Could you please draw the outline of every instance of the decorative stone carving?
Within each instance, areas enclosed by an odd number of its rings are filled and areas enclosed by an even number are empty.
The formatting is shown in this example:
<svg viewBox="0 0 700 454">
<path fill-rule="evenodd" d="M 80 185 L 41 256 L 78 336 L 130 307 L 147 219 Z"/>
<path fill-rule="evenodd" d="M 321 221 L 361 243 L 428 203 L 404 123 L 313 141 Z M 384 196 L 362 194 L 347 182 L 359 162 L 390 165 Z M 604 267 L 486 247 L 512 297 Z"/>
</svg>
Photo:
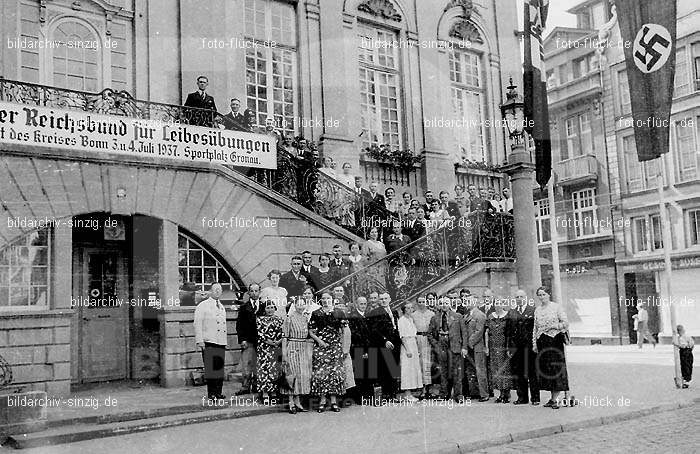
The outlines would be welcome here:
<svg viewBox="0 0 700 454">
<path fill-rule="evenodd" d="M 475 25 L 469 21 L 464 19 L 453 24 L 449 31 L 449 36 L 457 39 L 474 43 L 483 44 L 484 42 L 482 37 Z"/>
<path fill-rule="evenodd" d="M 451 0 L 447 5 L 444 10 L 445 11 L 455 7 L 459 7 L 462 8 L 463 13 L 462 15 L 468 20 L 469 20 L 474 9 L 474 6 L 472 0 Z"/>
<path fill-rule="evenodd" d="M 362 12 L 388 20 L 399 22 L 402 22 L 402 17 L 398 12 L 390 0 L 367 0 L 359 5 L 357 9 Z"/>
</svg>

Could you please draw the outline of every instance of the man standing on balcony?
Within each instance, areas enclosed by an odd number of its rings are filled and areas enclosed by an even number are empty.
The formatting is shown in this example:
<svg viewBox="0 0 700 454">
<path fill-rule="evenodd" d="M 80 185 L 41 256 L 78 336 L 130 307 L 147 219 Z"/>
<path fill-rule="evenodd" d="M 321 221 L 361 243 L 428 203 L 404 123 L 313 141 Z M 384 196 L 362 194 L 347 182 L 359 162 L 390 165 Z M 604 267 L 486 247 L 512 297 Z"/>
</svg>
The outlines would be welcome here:
<svg viewBox="0 0 700 454">
<path fill-rule="evenodd" d="M 244 113 L 239 112 L 241 106 L 239 98 L 232 98 L 230 102 L 231 111 L 223 117 L 224 125 L 227 130 L 242 131 L 250 132 L 252 129 L 253 114 L 250 109 L 246 109 Z"/>
<path fill-rule="evenodd" d="M 224 307 L 219 300 L 222 294 L 222 286 L 218 283 L 213 283 L 210 288 L 209 297 L 198 304 L 194 312 L 194 329 L 196 346 L 202 353 L 204 368 L 204 376 L 207 386 L 207 399 L 225 399 L 222 390 L 224 378 L 225 354 L 227 343 L 227 331 L 226 312 Z"/>
<path fill-rule="evenodd" d="M 378 184 L 376 181 L 372 181 L 369 187 L 370 189 L 367 215 L 371 220 L 373 226 L 377 226 L 380 232 L 384 231 L 384 226 L 380 224 L 385 220 L 383 214 L 386 209 L 386 204 L 384 196 L 377 192 L 378 188 Z"/>
<path fill-rule="evenodd" d="M 507 188 L 507 187 L 502 190 L 503 198 L 501 201 L 501 205 L 502 205 L 504 209 L 502 210 L 506 213 L 513 214 L 513 200 L 511 196 L 511 192 L 510 188 Z"/>
<path fill-rule="evenodd" d="M 464 215 L 469 212 L 469 198 L 464 195 L 464 188 L 459 184 L 454 187 L 455 195 L 454 200 L 457 204 L 460 212 L 460 216 Z"/>
<path fill-rule="evenodd" d="M 256 282 L 249 285 L 247 294 L 243 298 L 244 302 L 240 309 L 236 326 L 238 337 L 238 341 L 242 348 L 241 359 L 241 365 L 243 377 L 242 388 L 235 395 L 244 395 L 255 391 L 255 377 L 257 365 L 257 356 L 256 352 L 257 340 L 257 317 L 261 316 L 265 314 L 265 305 L 261 304 L 260 295 L 260 287 Z"/>
<path fill-rule="evenodd" d="M 185 102 L 185 107 L 190 107 L 212 111 L 211 115 L 206 115 L 204 112 L 195 110 L 186 112 L 186 118 L 189 124 L 198 126 L 213 127 L 213 118 L 217 111 L 214 98 L 205 92 L 208 85 L 208 77 L 201 75 L 197 79 L 198 91 L 189 93 Z"/>
<path fill-rule="evenodd" d="M 387 398 L 394 398 L 397 390 L 396 381 L 400 374 L 399 357 L 401 341 L 398 330 L 398 314 L 390 308 L 391 296 L 387 293 L 379 294 L 380 306 L 372 310 L 368 316 L 369 324 L 373 338 L 371 351 L 369 356 L 370 362 L 370 373 L 375 372 L 377 380 L 381 386 L 383 395 Z"/>
<path fill-rule="evenodd" d="M 440 399 L 446 399 L 453 398 L 458 401 L 463 398 L 462 387 L 462 382 L 464 362 L 461 355 L 463 334 L 462 329 L 462 316 L 456 313 L 449 298 L 443 297 L 438 301 L 439 312 L 432 317 L 428 330 L 428 338 L 439 364 L 440 376 Z"/>
<path fill-rule="evenodd" d="M 355 218 L 355 225 L 357 233 L 366 239 L 367 239 L 371 226 L 366 221 L 370 219 L 369 206 L 372 199 L 369 191 L 362 187 L 363 185 L 363 176 L 355 176 L 354 181 L 354 189 L 355 197 L 353 206 Z"/>
<path fill-rule="evenodd" d="M 305 285 L 307 285 L 307 277 L 301 272 L 302 264 L 302 258 L 298 256 L 294 256 L 291 260 L 291 270 L 284 274 L 280 277 L 279 286 L 285 288 L 287 291 L 287 299 L 293 302 L 302 295 Z"/>
</svg>

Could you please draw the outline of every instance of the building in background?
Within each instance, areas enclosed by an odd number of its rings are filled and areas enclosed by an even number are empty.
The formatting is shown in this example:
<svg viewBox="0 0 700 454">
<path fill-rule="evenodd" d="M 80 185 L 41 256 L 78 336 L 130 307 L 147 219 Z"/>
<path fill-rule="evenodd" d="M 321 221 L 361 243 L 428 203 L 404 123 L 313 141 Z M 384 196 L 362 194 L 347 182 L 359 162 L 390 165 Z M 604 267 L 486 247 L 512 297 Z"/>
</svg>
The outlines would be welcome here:
<svg viewBox="0 0 700 454">
<path fill-rule="evenodd" d="M 660 224 L 655 162 L 639 163 L 637 159 L 623 49 L 618 25 L 613 16 L 610 2 L 603 0 L 586 0 L 568 11 L 577 16 L 577 28 L 555 28 L 545 42 L 547 77 L 556 179 L 555 203 L 559 237 L 563 297 L 572 325 L 572 336 L 636 341 L 632 320 L 639 299 L 648 306 L 652 331 L 668 337 L 671 333 L 668 300 L 674 299 L 679 320 L 692 332 L 700 332 L 700 283 L 697 279 L 700 249 L 698 214 L 700 207 L 700 148 L 698 123 L 700 110 L 700 33 L 697 26 L 700 16 L 700 6 L 694 1 L 679 0 L 675 89 L 671 122 L 670 151 L 664 158 L 665 197 L 669 201 L 673 236 L 673 260 L 672 295 L 665 295 L 663 276 L 663 244 Z M 549 239 L 549 207 L 545 193 L 536 203 L 538 230 L 544 277 L 551 273 Z"/>
<path fill-rule="evenodd" d="M 500 190 L 505 179 L 492 169 L 506 157 L 503 127 L 495 124 L 508 78 L 520 79 L 515 1 L 472 2 L 468 1 L 411 2 L 400 0 L 305 1 L 261 0 L 219 0 L 205 3 L 193 0 L 56 0 L 50 2 L 23 0 L 0 3 L 2 42 L 0 49 L 0 101 L 73 110 L 84 116 L 101 106 L 116 116 L 177 120 L 187 94 L 196 90 L 197 76 L 208 76 L 208 92 L 224 115 L 233 97 L 255 112 L 256 128 L 272 116 L 281 134 L 316 140 L 323 155 L 352 165 L 353 172 L 386 186 L 422 197 L 425 189 L 453 191 L 454 185 L 471 183 Z M 107 149 L 68 150 L 50 145 L 3 144 L 0 162 L 0 351 L 14 370 L 14 386 L 65 395 L 73 384 L 130 379 L 154 379 L 166 386 L 182 386 L 202 364 L 194 345 L 191 308 L 165 306 L 179 297 L 182 283 L 190 282 L 200 289 L 215 279 L 223 283 L 229 300 L 249 282 L 262 282 L 271 268 L 289 269 L 289 257 L 309 248 L 315 255 L 360 238 L 299 204 L 222 165 L 111 153 Z M 384 144 L 425 157 L 409 171 L 363 156 L 364 147 Z M 259 228 L 224 227 L 208 221 L 231 222 L 236 218 L 277 221 Z M 238 363 L 238 351 L 227 352 L 227 371 Z M 80 304 L 91 300 L 123 302 L 105 307 Z M 229 322 L 230 346 L 235 346 L 233 317 Z M 37 226 L 26 220 L 58 220 Z M 159 300 L 164 308 L 153 308 L 148 301 Z"/>
</svg>

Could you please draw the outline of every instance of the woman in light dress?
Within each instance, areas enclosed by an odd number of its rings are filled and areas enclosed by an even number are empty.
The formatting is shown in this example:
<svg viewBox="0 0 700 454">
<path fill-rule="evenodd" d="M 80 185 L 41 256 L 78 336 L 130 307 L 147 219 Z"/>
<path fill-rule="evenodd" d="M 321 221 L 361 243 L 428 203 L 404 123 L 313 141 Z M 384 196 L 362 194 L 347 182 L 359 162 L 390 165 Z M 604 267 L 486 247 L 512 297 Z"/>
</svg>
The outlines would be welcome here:
<svg viewBox="0 0 700 454">
<path fill-rule="evenodd" d="M 300 299 L 296 300 L 285 319 L 282 329 L 283 334 L 282 341 L 282 357 L 283 363 L 287 363 L 294 377 L 294 382 L 292 388 L 289 392 L 290 396 L 289 403 L 289 413 L 294 414 L 298 411 L 304 412 L 309 411 L 301 405 L 300 396 L 310 394 L 312 366 L 312 346 L 308 328 L 308 318 L 305 314 L 307 307 L 308 294 L 305 292 Z M 311 296 L 313 300 L 313 291 L 308 287 Z"/>
<path fill-rule="evenodd" d="M 352 276 L 350 277 L 351 283 L 349 287 L 351 294 L 349 295 L 350 301 L 354 301 L 359 296 L 364 296 L 367 288 L 367 281 L 365 278 L 364 273 L 353 274 L 366 266 L 367 260 L 364 255 L 362 255 L 360 244 L 354 242 L 349 245 L 350 253 L 348 259 L 351 263 L 350 272 Z"/>
<path fill-rule="evenodd" d="M 366 261 L 369 266 L 366 271 L 365 275 L 369 292 L 374 291 L 383 292 L 386 288 L 387 265 L 385 261 L 374 265 L 372 263 L 381 259 L 387 255 L 386 247 L 383 242 L 379 241 L 379 231 L 377 227 L 373 227 L 369 233 L 369 238 L 365 243 L 365 248 L 367 256 Z"/>
<path fill-rule="evenodd" d="M 278 269 L 274 269 L 269 272 L 267 277 L 271 284 L 261 290 L 260 296 L 260 300 L 264 302 L 268 300 L 275 302 L 277 308 L 275 314 L 277 316 L 283 319 L 286 318 L 287 312 L 286 310 L 287 306 L 287 290 L 279 285 L 281 273 Z"/>
<path fill-rule="evenodd" d="M 418 400 L 412 395 L 411 390 L 417 389 L 421 389 L 423 385 L 421 366 L 418 347 L 416 339 L 417 331 L 411 315 L 414 311 L 414 304 L 408 301 L 404 306 L 403 313 L 398 322 L 398 329 L 401 340 L 400 357 L 400 366 L 401 388 L 404 392 L 403 399 L 411 402 Z"/>
<path fill-rule="evenodd" d="M 417 331 L 416 337 L 422 373 L 423 387 L 421 398 L 431 398 L 430 388 L 432 381 L 431 369 L 432 363 L 432 351 L 428 336 L 428 330 L 430 321 L 435 313 L 427 307 L 427 295 L 418 297 L 417 302 L 417 309 L 410 315 L 413 321 Z M 434 303 L 434 295 L 431 295 Z"/>
</svg>

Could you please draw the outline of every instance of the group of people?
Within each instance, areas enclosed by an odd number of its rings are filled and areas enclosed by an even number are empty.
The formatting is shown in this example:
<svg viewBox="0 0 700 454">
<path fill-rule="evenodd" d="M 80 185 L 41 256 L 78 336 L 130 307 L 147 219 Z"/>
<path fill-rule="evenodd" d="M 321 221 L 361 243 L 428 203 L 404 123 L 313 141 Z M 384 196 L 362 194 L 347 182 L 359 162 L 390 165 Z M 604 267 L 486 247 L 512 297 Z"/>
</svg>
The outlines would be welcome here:
<svg viewBox="0 0 700 454">
<path fill-rule="evenodd" d="M 538 306 L 520 289 L 513 298 L 495 298 L 488 288 L 480 301 L 466 289 L 450 291 L 440 298 L 433 292 L 404 303 L 396 310 L 391 305 L 391 296 L 387 293 L 372 292 L 366 296 L 358 296 L 352 304 L 345 300 L 342 287 L 321 294 L 317 301 L 313 287 L 306 285 L 301 295 L 280 309 L 278 301 L 261 291 L 259 284 L 250 284 L 246 302 L 241 306 L 237 325 L 239 342 L 243 350 L 243 385 L 238 394 L 259 392 L 264 401 L 279 393 L 289 394 L 289 413 L 309 410 L 303 403 L 304 395 L 319 398 L 318 411 L 339 411 L 341 402 L 376 402 L 380 399 L 400 398 L 409 401 L 436 397 L 461 401 L 466 397 L 485 402 L 494 396 L 497 403 L 511 402 L 511 390 L 516 390 L 517 398 L 513 403 L 539 405 L 541 390 L 551 391 L 550 398 L 544 406 L 559 409 L 560 393 L 564 392 L 567 406 L 569 389 L 565 350 L 568 339 L 568 324 L 565 312 L 559 304 L 550 301 L 546 288 L 537 289 Z"/>
</svg>

